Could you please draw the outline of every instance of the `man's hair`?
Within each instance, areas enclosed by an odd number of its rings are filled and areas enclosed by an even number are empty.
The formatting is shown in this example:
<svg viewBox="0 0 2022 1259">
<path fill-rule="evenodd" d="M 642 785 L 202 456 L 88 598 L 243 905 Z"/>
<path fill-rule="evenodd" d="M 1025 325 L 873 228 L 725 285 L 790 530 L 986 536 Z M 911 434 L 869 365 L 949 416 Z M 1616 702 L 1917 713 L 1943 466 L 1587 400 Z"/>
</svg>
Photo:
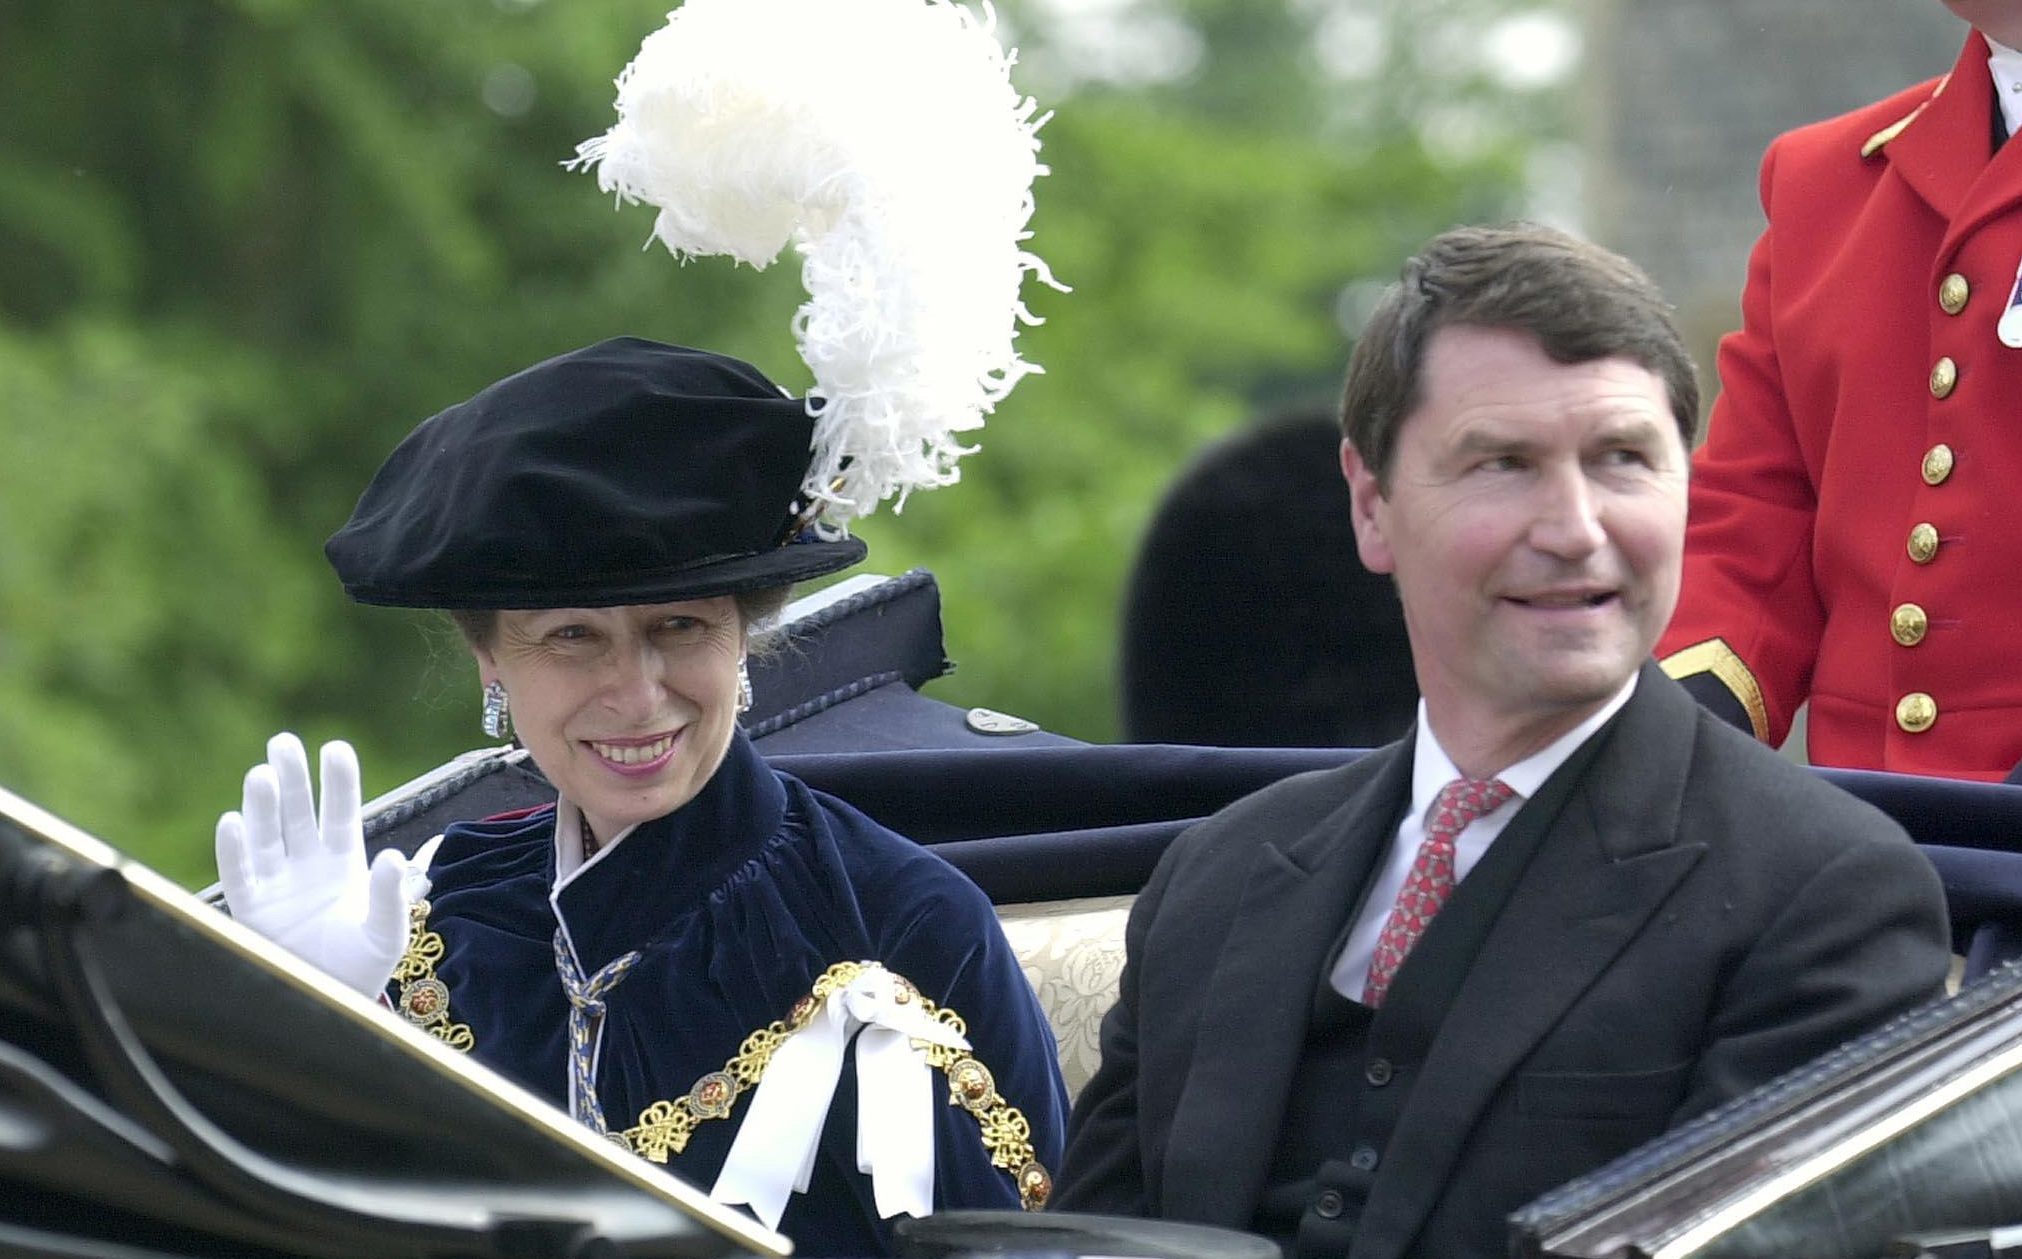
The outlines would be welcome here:
<svg viewBox="0 0 2022 1259">
<path fill-rule="evenodd" d="M 1400 428 L 1421 401 L 1425 349 L 1438 329 L 1456 325 L 1511 329 L 1532 334 L 1553 361 L 1571 365 L 1614 356 L 1630 359 L 1662 378 L 1685 446 L 1690 449 L 1697 429 L 1699 394 L 1695 370 L 1672 319 L 1671 309 L 1651 279 L 1631 261 L 1611 251 L 1541 225 L 1521 223 L 1495 227 L 1459 227 L 1438 235 L 1403 265 L 1399 281 L 1386 288 L 1351 355 L 1342 410 L 1343 434 L 1386 489 Z"/>
</svg>

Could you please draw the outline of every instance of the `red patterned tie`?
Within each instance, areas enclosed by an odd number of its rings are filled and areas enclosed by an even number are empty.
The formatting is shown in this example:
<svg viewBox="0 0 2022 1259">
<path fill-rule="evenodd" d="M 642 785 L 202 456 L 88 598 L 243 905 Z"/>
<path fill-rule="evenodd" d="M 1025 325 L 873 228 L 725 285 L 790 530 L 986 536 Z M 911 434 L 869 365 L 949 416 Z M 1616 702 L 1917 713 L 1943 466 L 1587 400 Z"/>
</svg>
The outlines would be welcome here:
<svg viewBox="0 0 2022 1259">
<path fill-rule="evenodd" d="M 1455 779 L 1440 790 L 1427 813 L 1425 835 L 1406 880 L 1379 937 L 1372 956 L 1363 999 L 1370 1008 L 1381 1007 L 1389 987 L 1407 955 L 1454 888 L 1456 839 L 1470 822 L 1494 810 L 1513 796 L 1513 789 L 1499 780 Z"/>
</svg>

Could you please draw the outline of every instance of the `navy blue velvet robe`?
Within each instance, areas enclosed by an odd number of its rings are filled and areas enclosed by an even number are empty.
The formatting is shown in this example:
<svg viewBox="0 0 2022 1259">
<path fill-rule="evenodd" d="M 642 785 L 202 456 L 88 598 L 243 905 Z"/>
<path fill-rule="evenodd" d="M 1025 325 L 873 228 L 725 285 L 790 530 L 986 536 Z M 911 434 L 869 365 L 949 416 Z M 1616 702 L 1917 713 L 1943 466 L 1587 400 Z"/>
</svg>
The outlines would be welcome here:
<svg viewBox="0 0 2022 1259">
<path fill-rule="evenodd" d="M 682 1096 L 701 1075 L 721 1068 L 750 1033 L 786 1015 L 824 970 L 838 961 L 877 960 L 965 1019 L 975 1056 L 994 1072 L 999 1092 L 1031 1121 L 1036 1157 L 1050 1171 L 1058 1168 L 1066 1108 L 1053 1037 L 983 893 L 944 861 L 839 801 L 769 768 L 739 732 L 717 773 L 690 804 L 631 833 L 565 887 L 558 901 L 586 975 L 630 949 L 642 959 L 607 996 L 598 1073 L 598 1096 L 611 1129 L 629 1128 L 649 1104 Z M 450 990 L 450 1017 L 473 1029 L 475 1058 L 559 1106 L 567 1106 L 566 1002 L 553 955 L 554 810 L 551 806 L 522 819 L 451 826 L 431 866 L 430 925 L 446 942 L 438 974 Z M 855 1170 L 857 1112 L 854 1067 L 845 1063 L 807 1193 L 793 1195 L 779 1226 L 805 1255 L 868 1255 L 891 1252 L 890 1222 L 877 1219 L 869 1179 Z M 969 1112 L 936 1102 L 936 1209 L 1017 1208 L 1013 1176 L 991 1165 Z M 702 1123 L 668 1168 L 706 1191 L 713 1183 L 751 1098 L 747 1092 L 730 1118 Z"/>
</svg>

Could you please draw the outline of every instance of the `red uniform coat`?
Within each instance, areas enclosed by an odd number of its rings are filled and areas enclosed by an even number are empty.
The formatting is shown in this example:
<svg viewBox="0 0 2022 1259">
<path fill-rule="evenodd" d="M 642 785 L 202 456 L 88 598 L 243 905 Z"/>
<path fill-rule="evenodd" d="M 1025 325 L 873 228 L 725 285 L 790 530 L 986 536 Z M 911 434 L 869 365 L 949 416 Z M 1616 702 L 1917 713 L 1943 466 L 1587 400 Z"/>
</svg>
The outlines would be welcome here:
<svg viewBox="0 0 2022 1259">
<path fill-rule="evenodd" d="M 1722 390 L 1694 468 L 1681 605 L 1658 649 L 1673 677 L 1711 671 L 1748 707 L 1759 737 L 1781 743 L 1797 706 L 1809 697 L 1808 749 L 1814 763 L 1966 777 L 2001 778 L 2022 760 L 2022 349 L 2000 343 L 1995 330 L 2022 262 L 2022 141 L 1993 149 L 1994 102 L 1984 39 L 1973 33 L 1951 74 L 1865 108 L 1782 135 L 1764 157 L 1759 188 L 1769 224 L 1751 255 L 1740 330 L 1724 339 L 1718 359 Z"/>
</svg>

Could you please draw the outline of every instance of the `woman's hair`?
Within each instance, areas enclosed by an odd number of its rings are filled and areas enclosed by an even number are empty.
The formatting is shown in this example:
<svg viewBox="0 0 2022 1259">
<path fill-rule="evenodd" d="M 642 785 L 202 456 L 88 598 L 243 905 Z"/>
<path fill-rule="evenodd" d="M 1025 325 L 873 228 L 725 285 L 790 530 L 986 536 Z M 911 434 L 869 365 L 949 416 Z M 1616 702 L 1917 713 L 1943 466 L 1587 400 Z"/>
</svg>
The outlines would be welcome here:
<svg viewBox="0 0 2022 1259">
<path fill-rule="evenodd" d="M 789 584 L 761 589 L 735 592 L 731 596 L 735 602 L 742 627 L 746 634 L 750 651 L 754 654 L 763 654 L 766 650 L 765 635 L 761 632 L 754 639 L 754 629 L 776 617 L 788 601 L 792 588 Z M 445 613 L 467 643 L 474 648 L 488 648 L 493 642 L 497 628 L 498 610 L 449 609 Z"/>
</svg>

